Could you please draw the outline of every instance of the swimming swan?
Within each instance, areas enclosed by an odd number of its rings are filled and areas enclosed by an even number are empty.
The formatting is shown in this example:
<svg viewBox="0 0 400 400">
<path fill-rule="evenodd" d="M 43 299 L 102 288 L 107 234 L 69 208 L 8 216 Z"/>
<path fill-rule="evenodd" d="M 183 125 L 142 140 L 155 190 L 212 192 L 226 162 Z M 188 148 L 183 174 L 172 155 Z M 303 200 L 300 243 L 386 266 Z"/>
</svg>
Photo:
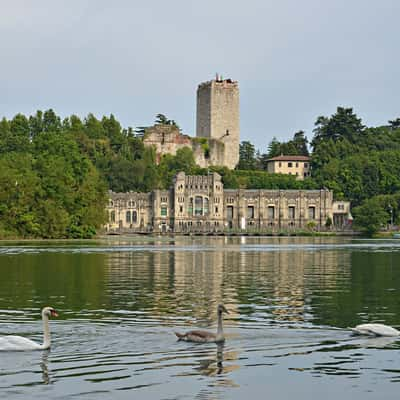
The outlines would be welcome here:
<svg viewBox="0 0 400 400">
<path fill-rule="evenodd" d="M 176 332 L 175 333 L 179 340 L 190 342 L 204 343 L 213 342 L 219 343 L 225 340 L 223 333 L 222 318 L 222 313 L 230 314 L 225 307 L 221 304 L 217 307 L 218 321 L 217 334 L 202 330 L 195 330 L 189 331 L 183 334 Z"/>
<path fill-rule="evenodd" d="M 360 324 L 353 328 L 350 328 L 354 333 L 359 335 L 378 336 L 398 336 L 400 335 L 400 331 L 392 327 L 382 324 L 372 323 L 368 323 L 366 324 Z"/>
<path fill-rule="evenodd" d="M 0 337 L 0 351 L 18 351 L 41 350 L 45 350 L 50 348 L 51 344 L 51 340 L 49 326 L 49 317 L 57 317 L 58 315 L 54 308 L 50 307 L 45 307 L 42 311 L 42 319 L 43 323 L 44 337 L 43 344 L 38 344 L 33 341 L 23 337 L 19 336 L 4 336 Z"/>
</svg>

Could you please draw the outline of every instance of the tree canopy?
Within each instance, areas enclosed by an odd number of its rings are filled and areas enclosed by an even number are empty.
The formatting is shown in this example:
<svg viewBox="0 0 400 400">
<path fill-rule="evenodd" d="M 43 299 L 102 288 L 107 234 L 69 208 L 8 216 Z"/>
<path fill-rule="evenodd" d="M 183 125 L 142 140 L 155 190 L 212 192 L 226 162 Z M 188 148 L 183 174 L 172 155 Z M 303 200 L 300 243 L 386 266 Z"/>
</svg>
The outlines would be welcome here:
<svg viewBox="0 0 400 400">
<path fill-rule="evenodd" d="M 388 218 L 393 216 L 394 224 L 399 224 L 400 162 L 400 118 L 392 118 L 385 127 L 366 127 L 351 108 L 339 107 L 331 117 L 319 116 L 315 123 L 314 136 L 311 142 L 312 176 L 300 182 L 293 176 L 266 173 L 267 160 L 278 155 L 309 155 L 308 140 L 304 131 L 297 131 L 290 140 L 281 143 L 274 136 L 263 153 L 248 140 L 240 143 L 238 167 L 233 171 L 219 165 L 204 170 L 196 165 L 192 150 L 187 147 L 179 149 L 175 155 L 166 154 L 156 163 L 155 148 L 144 146 L 141 129 L 123 128 L 112 114 L 99 119 L 90 113 L 82 119 L 75 115 L 62 119 L 52 110 L 38 111 L 29 117 L 18 113 L 11 119 L 0 119 L 0 237 L 46 237 L 50 238 L 73 237 L 91 237 L 105 222 L 104 212 L 108 190 L 120 192 L 132 191 L 147 192 L 157 188 L 168 188 L 177 172 L 184 171 L 188 174 L 207 174 L 213 171 L 221 173 L 225 188 L 268 189 L 312 189 L 325 187 L 334 191 L 335 198 L 349 200 L 354 208 L 355 225 L 369 234 L 387 225 Z M 178 125 L 163 114 L 157 114 L 156 124 Z M 391 204 L 392 215 L 388 214 L 388 200 Z"/>
</svg>

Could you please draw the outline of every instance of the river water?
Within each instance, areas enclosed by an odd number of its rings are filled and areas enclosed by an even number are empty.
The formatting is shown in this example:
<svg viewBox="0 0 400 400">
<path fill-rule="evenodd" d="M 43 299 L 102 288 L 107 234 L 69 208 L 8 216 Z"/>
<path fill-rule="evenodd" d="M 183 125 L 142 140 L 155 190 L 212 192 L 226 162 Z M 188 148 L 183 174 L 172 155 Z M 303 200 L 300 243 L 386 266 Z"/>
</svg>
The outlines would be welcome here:
<svg viewBox="0 0 400 400">
<path fill-rule="evenodd" d="M 354 337 L 347 328 L 363 322 L 381 322 L 398 328 L 400 323 L 400 240 L 370 240 L 335 238 L 187 237 L 145 237 L 133 238 L 114 237 L 96 241 L 80 242 L 4 242 L 0 244 L 0 335 L 15 334 L 42 341 L 41 308 L 49 304 L 58 310 L 60 317 L 51 321 L 52 351 L 16 352 L 0 352 L 0 398 L 13 399 L 241 399 L 245 398 L 298 399 L 398 399 L 400 388 L 400 340 Z M 225 345 L 177 342 L 174 332 L 197 328 L 216 330 L 216 306 L 224 303 L 230 313 L 224 317 Z"/>
</svg>

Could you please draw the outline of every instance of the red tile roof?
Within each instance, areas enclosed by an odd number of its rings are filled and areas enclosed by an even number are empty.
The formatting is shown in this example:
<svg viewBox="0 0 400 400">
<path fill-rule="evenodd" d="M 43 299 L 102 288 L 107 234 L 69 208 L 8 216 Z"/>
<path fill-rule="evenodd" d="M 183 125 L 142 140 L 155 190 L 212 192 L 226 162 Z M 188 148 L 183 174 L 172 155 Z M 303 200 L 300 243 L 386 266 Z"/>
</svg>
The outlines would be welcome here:
<svg viewBox="0 0 400 400">
<path fill-rule="evenodd" d="M 266 161 L 306 161 L 306 162 L 311 160 L 311 158 L 307 156 L 297 155 L 281 155 L 269 159 Z"/>
</svg>

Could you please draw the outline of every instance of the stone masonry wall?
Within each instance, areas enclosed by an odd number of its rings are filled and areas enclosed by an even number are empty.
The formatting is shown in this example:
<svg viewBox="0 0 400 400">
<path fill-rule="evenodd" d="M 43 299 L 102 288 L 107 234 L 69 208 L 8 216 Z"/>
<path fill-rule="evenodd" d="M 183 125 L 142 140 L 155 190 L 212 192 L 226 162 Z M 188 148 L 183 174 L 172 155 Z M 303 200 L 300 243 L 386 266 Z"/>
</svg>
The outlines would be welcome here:
<svg viewBox="0 0 400 400">
<path fill-rule="evenodd" d="M 238 83 L 229 79 L 222 80 L 218 79 L 200 84 L 197 91 L 197 116 L 196 133 L 198 137 L 203 137 L 217 139 L 224 143 L 225 147 L 223 164 L 229 168 L 233 169 L 237 164 L 239 160 L 239 147 L 240 137 L 239 114 L 239 92 Z"/>
</svg>

